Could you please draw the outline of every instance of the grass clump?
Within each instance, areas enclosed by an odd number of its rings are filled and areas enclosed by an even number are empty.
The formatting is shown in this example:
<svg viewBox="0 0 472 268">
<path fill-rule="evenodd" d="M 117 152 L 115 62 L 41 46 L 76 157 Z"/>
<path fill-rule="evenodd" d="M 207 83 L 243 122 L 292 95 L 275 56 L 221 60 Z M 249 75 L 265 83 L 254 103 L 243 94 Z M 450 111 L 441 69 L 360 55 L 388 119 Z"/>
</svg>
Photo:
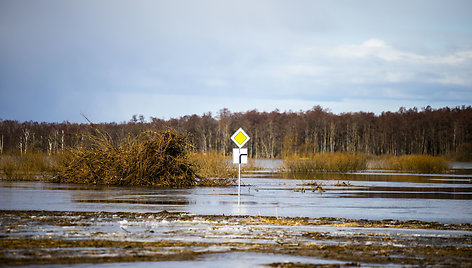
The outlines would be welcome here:
<svg viewBox="0 0 472 268">
<path fill-rule="evenodd" d="M 43 174 L 52 172 L 57 170 L 57 164 L 62 155 L 58 154 L 50 155 L 39 153 L 27 153 L 29 154 L 15 155 L 4 155 L 0 156 L 0 174 L 2 174 L 4 179 L 9 180 L 33 180 L 39 178 Z"/>
<path fill-rule="evenodd" d="M 221 153 L 216 151 L 209 151 L 211 152 L 199 153 L 192 153 L 193 164 L 197 167 L 198 178 L 198 185 L 203 186 L 211 186 L 230 185 L 235 183 L 235 179 L 237 176 L 237 170 L 233 166 L 230 158 L 225 156 Z"/>
<path fill-rule="evenodd" d="M 439 156 L 421 155 L 405 155 L 403 156 L 390 156 L 385 159 L 386 167 L 388 169 L 405 171 L 425 173 L 442 173 L 450 169 L 449 164 L 444 158 Z"/>
<path fill-rule="evenodd" d="M 190 145 L 185 137 L 176 134 L 174 130 L 156 131 L 146 131 L 118 146 L 114 144 L 110 136 L 97 130 L 99 135 L 89 137 L 92 142 L 91 148 L 81 148 L 72 150 L 68 159 L 64 161 L 55 179 L 59 182 L 94 184 L 148 186 L 160 186 L 181 187 L 195 185 L 197 176 L 196 168 L 190 160 Z"/>
<path fill-rule="evenodd" d="M 303 157 L 295 155 L 287 156 L 284 160 L 282 170 L 288 172 L 300 172 L 304 173 L 317 172 L 352 172 L 366 169 L 367 161 L 367 156 L 359 153 L 339 153 L 318 153 Z"/>
</svg>

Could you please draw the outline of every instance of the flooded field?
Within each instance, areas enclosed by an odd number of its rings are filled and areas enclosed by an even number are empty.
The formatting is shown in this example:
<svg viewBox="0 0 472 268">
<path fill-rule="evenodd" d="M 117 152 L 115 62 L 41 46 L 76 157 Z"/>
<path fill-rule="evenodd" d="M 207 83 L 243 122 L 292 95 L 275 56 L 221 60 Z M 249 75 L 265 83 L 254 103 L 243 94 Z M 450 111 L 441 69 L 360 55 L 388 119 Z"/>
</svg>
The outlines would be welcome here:
<svg viewBox="0 0 472 268">
<path fill-rule="evenodd" d="M 319 265 L 338 267 L 353 265 L 367 266 L 446 265 L 468 267 L 472 261 L 472 177 L 470 164 L 457 163 L 454 172 L 437 175 L 399 173 L 370 170 L 366 172 L 343 174 L 321 174 L 308 176 L 286 175 L 274 172 L 275 164 L 269 163 L 267 170 L 247 173 L 243 175 L 240 202 L 238 207 L 237 187 L 203 187 L 172 189 L 136 187 L 111 187 L 33 182 L 12 182 L 0 181 L 1 239 L 0 263 L 11 265 L 41 264 L 46 265 L 60 264 L 67 265 L 74 264 L 78 267 L 99 266 L 138 266 L 147 267 L 154 266 L 156 261 L 167 267 L 178 267 L 188 265 L 204 267 L 238 266 L 242 267 L 262 265 L 281 267 Z"/>
</svg>

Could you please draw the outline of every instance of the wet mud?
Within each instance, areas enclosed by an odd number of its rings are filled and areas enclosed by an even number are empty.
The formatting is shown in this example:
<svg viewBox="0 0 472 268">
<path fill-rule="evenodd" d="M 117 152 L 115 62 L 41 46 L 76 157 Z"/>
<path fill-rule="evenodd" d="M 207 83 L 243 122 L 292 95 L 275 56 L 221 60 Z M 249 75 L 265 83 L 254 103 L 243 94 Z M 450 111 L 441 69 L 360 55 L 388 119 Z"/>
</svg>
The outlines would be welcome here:
<svg viewBox="0 0 472 268">
<path fill-rule="evenodd" d="M 228 216 L 222 215 L 201 215 L 179 212 L 160 211 L 156 213 L 36 211 L 0 210 L 0 266 L 11 266 L 20 265 L 161 261 L 183 261 L 208 258 L 207 256 L 217 254 L 247 253 L 270 254 L 311 257 L 318 260 L 335 260 L 338 264 L 308 263 L 281 263 L 268 261 L 265 265 L 269 267 L 333 267 L 398 265 L 403 266 L 425 266 L 472 267 L 472 223 L 454 224 L 421 221 L 377 220 L 362 220 L 356 219 L 253 216 L 239 215 Z"/>
</svg>

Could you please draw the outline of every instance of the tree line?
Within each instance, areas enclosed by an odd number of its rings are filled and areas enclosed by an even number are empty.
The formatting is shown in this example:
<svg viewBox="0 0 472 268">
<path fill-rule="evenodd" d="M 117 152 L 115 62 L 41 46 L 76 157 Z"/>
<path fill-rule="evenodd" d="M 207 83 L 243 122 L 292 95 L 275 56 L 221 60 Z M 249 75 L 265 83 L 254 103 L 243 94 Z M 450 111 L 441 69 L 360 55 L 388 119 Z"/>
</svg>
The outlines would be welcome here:
<svg viewBox="0 0 472 268">
<path fill-rule="evenodd" d="M 167 120 L 151 117 L 148 121 L 141 115 L 135 115 L 128 122 L 116 123 L 102 123 L 93 125 L 66 122 L 58 123 L 21 122 L 10 120 L 0 120 L 0 154 L 9 153 L 23 154 L 33 152 L 41 152 L 51 154 L 74 148 L 90 145 L 87 136 L 94 133 L 95 128 L 107 133 L 117 144 L 146 130 L 161 130 L 171 128 L 176 130 L 178 134 L 187 136 L 196 151 L 204 152 L 216 150 L 228 155 L 235 146 L 229 137 L 241 126 L 251 138 L 247 145 L 251 157 L 272 158 L 281 157 L 288 154 L 306 154 L 322 152 L 358 152 L 379 155 L 383 154 L 402 155 L 414 154 L 451 155 L 462 148 L 470 148 L 472 141 L 472 106 L 434 109 L 429 106 L 421 109 L 415 108 L 407 109 L 402 107 L 396 112 L 385 112 L 378 114 L 362 112 L 335 114 L 317 105 L 309 110 L 303 111 L 284 111 L 260 112 L 256 110 L 241 112 L 232 112 L 225 108 L 220 110 L 215 116 L 208 112 L 202 115 L 188 115 Z"/>
</svg>

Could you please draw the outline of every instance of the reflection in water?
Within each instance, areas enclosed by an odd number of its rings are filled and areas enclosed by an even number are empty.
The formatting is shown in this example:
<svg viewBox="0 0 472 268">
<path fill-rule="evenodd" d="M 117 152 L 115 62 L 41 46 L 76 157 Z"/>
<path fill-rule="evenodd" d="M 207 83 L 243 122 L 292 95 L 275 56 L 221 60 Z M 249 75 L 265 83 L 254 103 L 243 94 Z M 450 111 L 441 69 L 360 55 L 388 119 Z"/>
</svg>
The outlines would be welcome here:
<svg viewBox="0 0 472 268">
<path fill-rule="evenodd" d="M 305 217 L 335 217 L 359 219 L 363 218 L 375 220 L 383 219 L 418 220 L 458 223 L 472 221 L 472 185 L 467 174 L 454 174 L 436 175 L 369 172 L 349 174 L 318 174 L 287 179 L 281 178 L 281 174 L 266 172 L 246 173 L 242 181 L 244 186 L 241 191 L 241 205 L 238 207 L 237 187 L 201 187 L 178 189 L 168 189 L 137 187 L 103 187 L 83 185 L 73 185 L 32 182 L 0 182 L 0 210 L 32 210 L 133 212 L 182 211 L 199 214 L 254 215 Z M 314 191 L 311 187 L 314 178 L 326 191 Z"/>
<path fill-rule="evenodd" d="M 283 177 L 289 179 L 322 180 L 335 180 L 358 181 L 374 181 L 397 182 L 426 183 L 442 183 L 446 181 L 450 184 L 472 183 L 472 175 L 464 174 L 419 174 L 409 173 L 387 172 L 376 172 L 371 171 L 367 172 L 343 173 L 289 173 L 283 174 Z M 258 176 L 264 176 L 263 174 Z M 279 176 L 281 175 L 274 175 Z"/>
<path fill-rule="evenodd" d="M 353 198 L 393 198 L 416 199 L 453 199 L 472 200 L 472 187 L 468 188 L 464 187 L 399 187 L 377 186 L 379 187 L 366 187 L 366 189 L 362 191 L 351 191 L 347 190 L 345 194 L 341 194 L 340 197 Z"/>
<path fill-rule="evenodd" d="M 182 200 L 184 201 L 178 200 L 135 200 L 127 199 L 129 200 L 115 199 L 111 200 L 103 199 L 92 199 L 88 200 L 74 200 L 74 202 L 83 203 L 116 203 L 135 204 L 139 204 L 160 205 L 188 205 L 189 203 L 188 201 Z"/>
</svg>

